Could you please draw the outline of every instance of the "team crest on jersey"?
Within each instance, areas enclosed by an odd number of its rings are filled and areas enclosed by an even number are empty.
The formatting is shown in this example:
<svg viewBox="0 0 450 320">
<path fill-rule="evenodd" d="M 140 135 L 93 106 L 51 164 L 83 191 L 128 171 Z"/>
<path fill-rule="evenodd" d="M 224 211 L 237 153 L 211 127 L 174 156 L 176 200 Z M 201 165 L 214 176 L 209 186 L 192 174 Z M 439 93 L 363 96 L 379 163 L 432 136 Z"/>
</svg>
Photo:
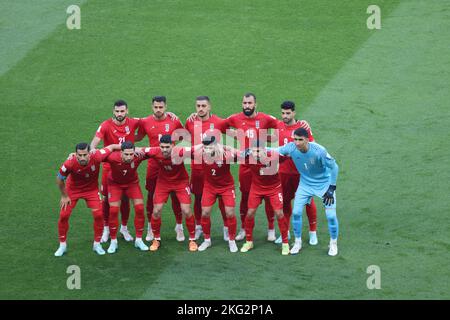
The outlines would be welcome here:
<svg viewBox="0 0 450 320">
<path fill-rule="evenodd" d="M 85 175 L 86 178 L 89 178 L 89 174 L 87 172 Z"/>
<path fill-rule="evenodd" d="M 133 170 L 135 166 L 134 162 L 131 162 L 131 167 Z"/>
<path fill-rule="evenodd" d="M 129 134 L 130 132 L 129 126 L 126 126 L 125 129 L 126 133 Z"/>
<path fill-rule="evenodd" d="M 218 164 L 217 165 L 219 168 L 222 167 L 223 163 L 224 162 L 220 161 L 216 163 Z"/>
<path fill-rule="evenodd" d="M 255 122 L 255 126 L 258 130 L 260 127 L 260 122 L 261 121 L 257 120 Z"/>
<path fill-rule="evenodd" d="M 96 168 L 95 166 L 96 165 L 93 165 L 92 164 L 91 169 L 94 173 Z"/>
<path fill-rule="evenodd" d="M 169 132 L 170 126 L 169 124 L 165 124 L 165 131 L 168 132 Z"/>
</svg>

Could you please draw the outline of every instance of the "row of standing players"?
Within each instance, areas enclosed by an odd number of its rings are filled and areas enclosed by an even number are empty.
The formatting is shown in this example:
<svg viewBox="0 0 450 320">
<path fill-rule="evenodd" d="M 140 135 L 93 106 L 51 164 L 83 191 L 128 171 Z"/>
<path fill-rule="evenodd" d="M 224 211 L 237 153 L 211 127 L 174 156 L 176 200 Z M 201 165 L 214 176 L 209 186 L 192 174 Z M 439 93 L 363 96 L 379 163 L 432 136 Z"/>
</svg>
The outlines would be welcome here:
<svg viewBox="0 0 450 320">
<path fill-rule="evenodd" d="M 278 145 L 286 145 L 294 140 L 294 131 L 301 128 L 307 132 L 307 141 L 314 141 L 309 124 L 303 120 L 296 120 L 294 102 L 286 101 L 281 104 L 281 122 L 272 116 L 257 111 L 256 97 L 251 93 L 243 95 L 241 112 L 222 119 L 211 113 L 211 103 L 207 96 L 196 97 L 196 111 L 188 118 L 184 127 L 175 115 L 167 111 L 166 97 L 158 95 L 152 99 L 152 115 L 142 119 L 128 117 L 128 106 L 124 100 L 116 101 L 113 107 L 113 117 L 100 125 L 90 145 L 83 143 L 77 145 L 76 152 L 65 161 L 58 174 L 57 182 L 61 191 L 61 207 L 58 229 L 60 245 L 54 255 L 61 256 L 67 251 L 66 240 L 70 215 L 78 200 L 85 199 L 94 216 L 94 251 L 101 255 L 105 253 L 100 243 L 111 240 L 107 253 L 114 253 L 118 248 L 117 235 L 118 231 L 126 241 L 134 241 L 127 228 L 130 211 L 129 201 L 133 201 L 135 212 L 136 247 L 142 250 L 157 251 L 161 244 L 161 211 L 170 194 L 176 221 L 176 240 L 185 241 L 182 221 L 184 216 L 189 235 L 189 251 L 203 251 L 211 246 L 210 227 L 210 214 L 217 197 L 224 224 L 223 239 L 228 242 L 231 253 L 238 251 L 236 241 L 247 239 L 240 252 L 245 252 L 253 248 L 254 213 L 264 198 L 268 229 L 267 240 L 282 244 L 282 254 L 297 254 L 301 248 L 301 237 L 297 237 L 293 248 L 289 249 L 289 228 L 292 212 L 291 204 L 299 185 L 300 177 L 298 169 L 291 159 L 281 162 L 278 173 L 265 175 L 261 169 L 265 166 L 256 155 L 257 165 L 245 163 L 239 165 L 239 188 L 241 192 L 240 212 L 241 229 L 238 233 L 236 227 L 234 182 L 226 157 L 238 157 L 238 151 L 228 147 L 225 152 L 221 144 L 216 142 L 209 145 L 203 138 L 209 133 L 216 136 L 225 133 L 236 136 L 240 135 L 233 128 L 243 133 L 241 150 L 249 149 L 251 141 L 265 129 L 278 129 Z M 190 182 L 183 163 L 174 164 L 172 155 L 175 150 L 182 159 L 185 148 L 174 148 L 171 138 L 182 128 L 188 131 L 193 147 L 199 142 L 203 153 L 223 153 L 224 160 L 210 163 L 192 161 Z M 148 160 L 146 181 L 148 230 L 145 240 L 152 242 L 149 248 L 142 239 L 145 224 L 144 203 L 137 174 L 137 168 L 142 160 Z M 311 196 L 305 205 L 309 223 L 310 245 L 318 244 L 316 229 L 316 206 Z M 133 143 L 141 140 L 148 135 L 150 147 L 145 149 L 135 148 Z M 101 185 L 102 201 L 98 195 L 98 177 L 101 162 L 103 166 Z M 277 240 L 274 232 L 276 215 L 281 235 Z M 330 243 L 330 255 L 337 255 L 337 246 Z M 191 210 L 191 192 L 194 193 L 194 214 Z M 196 242 L 203 234 L 204 241 L 199 247 Z M 102 141 L 105 148 L 97 150 L 97 146 Z M 119 229 L 118 215 L 121 211 L 121 224 Z"/>
</svg>

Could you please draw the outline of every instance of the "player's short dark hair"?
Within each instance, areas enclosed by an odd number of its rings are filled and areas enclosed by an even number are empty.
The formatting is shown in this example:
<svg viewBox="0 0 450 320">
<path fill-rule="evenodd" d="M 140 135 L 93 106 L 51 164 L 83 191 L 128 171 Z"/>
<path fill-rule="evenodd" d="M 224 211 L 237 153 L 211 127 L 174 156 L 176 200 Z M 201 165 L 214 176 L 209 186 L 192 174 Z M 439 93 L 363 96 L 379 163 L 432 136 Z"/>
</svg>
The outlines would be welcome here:
<svg viewBox="0 0 450 320">
<path fill-rule="evenodd" d="M 171 135 L 162 135 L 160 138 L 159 142 L 162 143 L 167 143 L 171 144 L 172 143 L 172 139 Z"/>
<path fill-rule="evenodd" d="M 309 138 L 309 134 L 307 130 L 303 128 L 299 128 L 294 131 L 294 135 L 301 137 L 304 137 Z"/>
<path fill-rule="evenodd" d="M 249 93 L 244 94 L 244 97 L 248 98 L 249 97 L 253 97 L 255 102 L 256 102 L 256 98 L 255 94 L 249 92 Z"/>
<path fill-rule="evenodd" d="M 133 142 L 129 141 L 126 141 L 121 144 L 121 149 L 122 151 L 126 149 L 133 149 L 134 151 L 135 147 L 134 145 Z"/>
<path fill-rule="evenodd" d="M 162 102 L 166 103 L 166 97 L 164 96 L 154 96 L 152 99 L 152 103 L 156 102 L 154 101 L 158 102 Z"/>
<path fill-rule="evenodd" d="M 213 136 L 205 136 L 202 141 L 203 146 L 204 145 L 208 145 L 212 144 L 216 142 L 216 140 L 215 136 L 211 135 Z"/>
<path fill-rule="evenodd" d="M 83 150 L 87 149 L 88 153 L 90 150 L 90 146 L 89 144 L 85 142 L 81 142 L 76 145 L 75 149 L 76 153 L 78 150 Z"/>
<path fill-rule="evenodd" d="M 121 106 L 126 106 L 124 107 L 128 108 L 126 101 L 122 100 L 118 100 L 114 102 L 114 104 L 113 108 Z"/>
<path fill-rule="evenodd" d="M 295 103 L 292 101 L 286 100 L 288 101 L 284 101 L 281 105 L 281 109 L 288 110 L 296 111 L 295 110 Z"/>
<path fill-rule="evenodd" d="M 210 98 L 207 96 L 197 96 L 196 99 L 196 101 L 202 100 L 206 100 L 206 101 L 210 102 Z"/>
<path fill-rule="evenodd" d="M 253 142 L 252 140 L 251 147 L 254 148 L 265 148 L 266 144 L 265 141 L 261 140 L 254 140 Z"/>
</svg>

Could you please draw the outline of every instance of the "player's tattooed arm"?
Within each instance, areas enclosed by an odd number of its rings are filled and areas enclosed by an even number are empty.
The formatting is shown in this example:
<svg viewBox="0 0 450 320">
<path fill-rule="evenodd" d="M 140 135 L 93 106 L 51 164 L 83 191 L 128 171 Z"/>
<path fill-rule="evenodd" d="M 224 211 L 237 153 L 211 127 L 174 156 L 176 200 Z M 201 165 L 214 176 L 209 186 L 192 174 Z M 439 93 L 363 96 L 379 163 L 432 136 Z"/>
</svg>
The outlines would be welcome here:
<svg viewBox="0 0 450 320">
<path fill-rule="evenodd" d="M 68 205 L 71 205 L 71 201 L 66 191 L 64 179 L 63 181 L 59 175 L 56 180 L 56 182 L 61 194 L 60 204 L 60 208 L 64 210 L 65 209 L 66 209 Z"/>
</svg>

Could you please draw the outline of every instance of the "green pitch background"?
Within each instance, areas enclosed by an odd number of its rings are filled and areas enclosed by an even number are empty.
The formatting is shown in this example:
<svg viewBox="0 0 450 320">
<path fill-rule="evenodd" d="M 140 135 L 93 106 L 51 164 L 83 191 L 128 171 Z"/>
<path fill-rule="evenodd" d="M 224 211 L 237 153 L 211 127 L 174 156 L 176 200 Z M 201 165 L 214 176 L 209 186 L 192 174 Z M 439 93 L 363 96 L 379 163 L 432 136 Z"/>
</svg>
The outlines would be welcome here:
<svg viewBox="0 0 450 320">
<path fill-rule="evenodd" d="M 5 299 L 416 299 L 449 299 L 450 199 L 448 191 L 450 178 L 449 144 L 450 4 L 444 1 L 353 0 L 349 1 L 247 1 L 70 1 L 43 0 L 37 1 L 3 1 L 0 5 L 0 101 L 2 121 L 0 128 L 2 144 L 0 175 L 0 298 Z M 209 95 L 212 99 L 213 111 L 222 117 L 240 111 L 241 95 L 249 90 L 257 94 L 259 110 L 279 117 L 279 103 L 287 98 L 297 101 L 299 117 L 309 121 L 318 142 L 324 145 L 339 163 L 338 214 L 340 225 L 339 256 L 327 257 L 328 231 L 322 206 L 318 212 L 319 246 L 313 248 L 306 243 L 300 255 L 283 257 L 278 247 L 266 241 L 266 219 L 262 210 L 258 211 L 255 233 L 255 249 L 247 254 L 231 254 L 221 236 L 221 219 L 215 211 L 212 232 L 213 247 L 202 253 L 188 253 L 187 244 L 175 242 L 173 213 L 166 206 L 163 218 L 164 246 L 155 254 L 139 252 L 121 239 L 118 254 L 100 257 L 91 252 L 92 216 L 81 202 L 72 215 L 68 240 L 68 255 L 58 259 L 52 256 L 57 247 L 58 191 L 54 182 L 57 169 L 78 141 L 90 141 L 100 122 L 111 116 L 112 101 L 121 98 L 129 102 L 131 116 L 144 117 L 150 113 L 150 100 L 153 95 L 167 95 L 169 109 L 184 119 L 194 110 L 194 96 Z M 67 30 L 65 10 L 71 3 L 81 6 L 81 30 Z M 382 30 L 368 30 L 366 9 L 371 3 L 381 6 Z M 77 264 L 81 269 L 82 290 L 68 290 L 66 268 Z M 381 269 L 381 290 L 369 290 L 366 285 L 368 265 L 378 265 Z"/>
</svg>

